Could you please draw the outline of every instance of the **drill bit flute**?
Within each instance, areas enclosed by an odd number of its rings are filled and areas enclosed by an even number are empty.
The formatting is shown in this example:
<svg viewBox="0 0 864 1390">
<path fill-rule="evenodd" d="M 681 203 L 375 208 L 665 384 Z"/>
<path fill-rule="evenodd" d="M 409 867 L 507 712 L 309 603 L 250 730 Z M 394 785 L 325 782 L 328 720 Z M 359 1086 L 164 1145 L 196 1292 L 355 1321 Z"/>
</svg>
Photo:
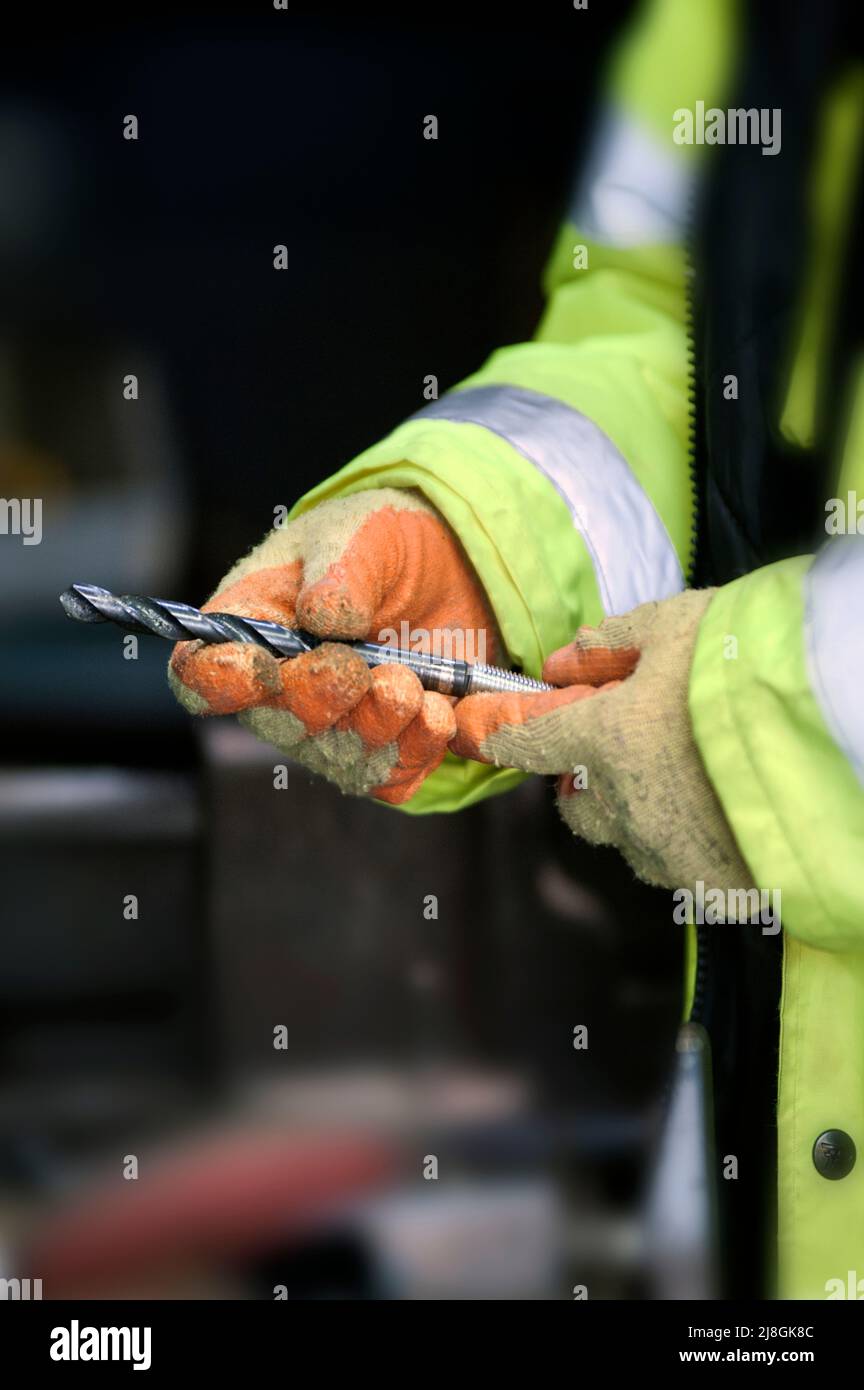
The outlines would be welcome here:
<svg viewBox="0 0 864 1390">
<path fill-rule="evenodd" d="M 264 620 L 246 618 L 226 613 L 206 613 L 180 602 L 130 595 L 119 596 L 95 585 L 75 584 L 59 596 L 67 616 L 86 623 L 112 622 L 133 633 L 152 634 L 174 642 L 192 640 L 214 643 L 237 641 L 255 643 L 279 658 L 292 658 L 310 651 L 327 639 Z M 425 689 L 461 698 L 475 693 L 535 693 L 555 688 L 517 672 L 485 664 L 456 660 L 418 651 L 359 640 L 346 642 L 372 667 L 384 664 L 400 664 L 415 672 Z"/>
</svg>

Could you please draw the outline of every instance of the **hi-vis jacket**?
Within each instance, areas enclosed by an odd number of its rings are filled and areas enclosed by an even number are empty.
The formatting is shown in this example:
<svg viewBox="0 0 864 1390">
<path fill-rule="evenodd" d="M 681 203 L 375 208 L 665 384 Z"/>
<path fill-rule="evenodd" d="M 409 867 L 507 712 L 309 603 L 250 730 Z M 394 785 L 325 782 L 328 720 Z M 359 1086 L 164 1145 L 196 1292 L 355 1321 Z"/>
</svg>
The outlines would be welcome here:
<svg viewBox="0 0 864 1390">
<path fill-rule="evenodd" d="M 690 689 L 691 718 L 704 763 L 756 882 L 782 892 L 782 998 L 764 997 L 762 1027 L 752 1033 L 773 1075 L 766 1134 L 776 1165 L 778 1294 L 821 1299 L 864 1273 L 864 536 L 838 538 L 813 562 L 830 529 L 856 530 L 857 499 L 864 501 L 864 381 L 855 349 L 864 300 L 855 296 L 849 251 L 864 92 L 859 72 L 841 62 L 844 46 L 830 0 L 800 9 L 763 0 L 745 13 L 731 0 L 648 0 L 613 55 L 606 104 L 576 197 L 547 270 L 548 305 L 534 340 L 497 351 L 477 373 L 423 409 L 300 501 L 295 512 L 334 496 L 378 485 L 419 488 L 454 527 L 487 590 L 513 663 L 538 676 L 545 655 L 568 641 L 577 627 L 675 593 L 688 582 L 721 584 L 700 629 Z M 521 774 L 448 758 L 405 809 L 412 813 L 455 809 L 516 783 Z M 704 274 L 690 256 L 695 191 L 712 181 Z M 732 131 L 766 132 L 774 147 L 731 145 Z M 751 122 L 709 115 L 746 107 L 763 113 Z M 724 1084 L 734 1088 L 760 1059 L 751 1055 Z M 739 1133 L 741 1171 L 751 1158 Z M 798 23 L 814 29 L 803 43 Z"/>
</svg>

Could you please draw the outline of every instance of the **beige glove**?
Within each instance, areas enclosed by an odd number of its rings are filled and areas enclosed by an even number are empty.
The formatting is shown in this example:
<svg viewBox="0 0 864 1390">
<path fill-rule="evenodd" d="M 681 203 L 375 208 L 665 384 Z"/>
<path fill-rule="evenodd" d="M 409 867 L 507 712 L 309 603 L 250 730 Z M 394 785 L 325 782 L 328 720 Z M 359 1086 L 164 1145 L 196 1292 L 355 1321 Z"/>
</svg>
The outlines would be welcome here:
<svg viewBox="0 0 864 1390">
<path fill-rule="evenodd" d="M 707 889 L 749 889 L 753 882 L 695 746 L 688 709 L 688 682 L 699 624 L 715 591 L 690 589 L 671 598 L 643 605 L 622 616 L 605 620 L 598 629 L 581 629 L 571 645 L 552 654 L 544 667 L 544 679 L 566 688 L 546 695 L 471 695 L 457 706 L 458 733 L 452 747 L 464 756 L 531 772 L 559 774 L 559 807 L 572 832 L 591 843 L 616 845 L 639 877 L 652 885 L 691 890 L 700 879 Z"/>
<path fill-rule="evenodd" d="M 204 609 L 266 619 L 328 637 L 361 638 L 392 644 L 406 622 L 415 648 L 434 651 L 437 635 L 460 634 L 465 655 L 494 662 L 501 647 L 495 622 L 483 590 L 459 542 L 445 521 L 418 493 L 381 488 L 326 502 L 272 533 L 230 571 Z M 404 666 L 383 666 L 371 671 L 356 652 L 332 642 L 294 660 L 278 660 L 253 644 L 183 642 L 174 649 L 168 672 L 172 688 L 187 711 L 203 715 L 235 713 L 256 735 L 337 784 L 345 793 L 368 794 L 394 805 L 408 800 L 443 758 L 456 727 L 452 703 L 442 695 L 424 691 L 417 677 Z"/>
</svg>

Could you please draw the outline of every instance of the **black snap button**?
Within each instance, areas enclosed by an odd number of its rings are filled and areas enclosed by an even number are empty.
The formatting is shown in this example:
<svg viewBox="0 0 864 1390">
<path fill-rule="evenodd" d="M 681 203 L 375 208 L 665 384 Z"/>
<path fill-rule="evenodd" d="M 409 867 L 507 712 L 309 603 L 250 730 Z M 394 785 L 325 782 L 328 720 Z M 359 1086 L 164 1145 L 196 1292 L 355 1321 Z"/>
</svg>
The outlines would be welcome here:
<svg viewBox="0 0 864 1390">
<path fill-rule="evenodd" d="M 817 1138 L 813 1146 L 812 1156 L 815 1167 L 822 1176 L 830 1180 L 842 1179 L 850 1173 L 856 1162 L 856 1147 L 851 1137 L 845 1131 L 833 1129 L 824 1132 Z"/>
</svg>

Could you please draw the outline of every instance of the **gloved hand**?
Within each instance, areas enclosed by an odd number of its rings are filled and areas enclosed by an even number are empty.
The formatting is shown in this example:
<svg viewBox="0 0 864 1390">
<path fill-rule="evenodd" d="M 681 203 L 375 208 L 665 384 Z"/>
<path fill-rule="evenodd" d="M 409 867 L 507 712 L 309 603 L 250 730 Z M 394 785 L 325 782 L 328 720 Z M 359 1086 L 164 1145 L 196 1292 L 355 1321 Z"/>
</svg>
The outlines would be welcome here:
<svg viewBox="0 0 864 1390">
<path fill-rule="evenodd" d="M 689 590 L 662 601 L 645 604 L 620 617 L 605 620 L 598 629 L 581 629 L 571 645 L 554 652 L 544 665 L 544 679 L 565 689 L 533 695 L 475 695 L 462 700 L 456 708 L 458 733 L 452 747 L 464 756 L 531 772 L 559 774 L 558 801 L 563 817 L 575 834 L 591 843 L 616 845 L 639 877 L 651 885 L 691 889 L 700 879 L 708 889 L 748 889 L 754 884 L 696 749 L 688 709 L 688 684 L 698 627 L 715 591 Z"/>
<path fill-rule="evenodd" d="M 386 628 L 400 630 L 402 621 L 430 636 L 411 645 L 433 651 L 437 635 L 449 630 L 465 634 L 465 652 L 494 663 L 501 646 L 494 618 L 479 581 L 452 531 L 435 509 L 412 491 L 380 488 L 328 501 L 272 533 L 232 569 L 204 608 L 298 626 L 322 637 L 381 639 Z M 280 661 L 253 644 L 206 645 L 195 641 L 177 644 L 170 660 L 169 681 L 182 705 L 194 714 L 236 714 L 255 734 L 336 783 L 343 791 L 370 795 L 395 805 L 406 801 L 440 763 L 456 728 L 452 702 L 442 695 L 424 691 L 417 677 L 405 667 L 385 666 L 372 670 L 349 648 L 330 642 L 296 659 Z"/>
</svg>

